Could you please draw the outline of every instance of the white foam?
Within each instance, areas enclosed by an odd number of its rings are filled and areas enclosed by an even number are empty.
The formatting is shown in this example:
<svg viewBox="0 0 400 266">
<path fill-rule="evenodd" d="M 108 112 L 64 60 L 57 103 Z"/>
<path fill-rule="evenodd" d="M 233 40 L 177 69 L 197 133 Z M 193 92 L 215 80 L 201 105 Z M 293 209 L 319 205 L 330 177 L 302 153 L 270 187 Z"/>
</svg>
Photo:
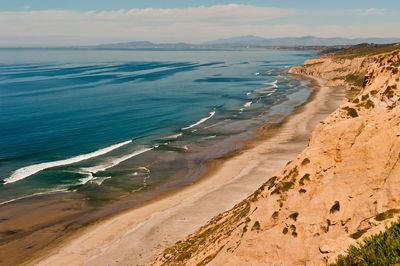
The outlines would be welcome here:
<svg viewBox="0 0 400 266">
<path fill-rule="evenodd" d="M 179 133 L 177 134 L 171 135 L 164 138 L 165 139 L 176 139 L 183 135 L 183 133 Z"/>
<path fill-rule="evenodd" d="M 153 149 L 153 147 L 151 148 L 146 148 L 139 150 L 135 151 L 131 153 L 118 158 L 116 158 L 107 162 L 103 164 L 91 167 L 84 168 L 80 169 L 84 172 L 82 173 L 96 173 L 102 171 L 104 171 L 121 163 L 127 160 L 140 154 L 144 153 Z"/>
<path fill-rule="evenodd" d="M 32 165 L 18 169 L 9 177 L 4 180 L 4 184 L 15 183 L 13 182 L 19 181 L 34 174 L 46 169 L 64 165 L 67 165 L 75 163 L 95 157 L 103 155 L 132 142 L 131 140 L 116 144 L 115 144 L 99 150 L 89 153 L 80 155 L 70 158 L 56 161 L 37 164 Z"/>
<path fill-rule="evenodd" d="M 88 172 L 77 172 L 85 175 L 86 175 L 86 177 L 79 179 L 79 184 L 82 185 L 83 185 L 90 181 L 94 179 L 94 177 L 92 173 Z"/>
<path fill-rule="evenodd" d="M 197 122 L 187 127 L 183 128 L 182 129 L 182 130 L 186 130 L 192 128 L 201 124 L 208 120 L 214 116 L 216 112 L 214 111 L 213 111 L 208 114 L 210 115 L 201 119 Z"/>
<path fill-rule="evenodd" d="M 16 201 L 32 197 L 42 195 L 51 194 L 59 192 L 68 192 L 68 189 L 54 189 L 56 190 L 52 190 L 43 192 L 34 193 L 29 195 L 23 196 L 13 199 L 1 202 L 0 201 L 0 205 L 2 205 Z"/>
<path fill-rule="evenodd" d="M 111 179 L 111 176 L 106 176 L 104 177 L 97 177 L 91 181 L 91 182 L 100 186 L 105 180 L 110 179 Z"/>
<path fill-rule="evenodd" d="M 259 75 L 261 74 L 258 72 L 257 71 L 254 75 L 258 76 Z"/>
<path fill-rule="evenodd" d="M 246 95 L 250 95 L 251 93 L 252 92 L 247 92 Z"/>
<path fill-rule="evenodd" d="M 276 88 L 278 88 L 278 84 L 277 86 L 278 80 L 276 80 L 270 84 L 272 85 Z"/>
<path fill-rule="evenodd" d="M 251 106 L 252 102 L 251 100 L 250 102 L 246 102 L 244 105 L 245 108 L 247 108 Z"/>
</svg>

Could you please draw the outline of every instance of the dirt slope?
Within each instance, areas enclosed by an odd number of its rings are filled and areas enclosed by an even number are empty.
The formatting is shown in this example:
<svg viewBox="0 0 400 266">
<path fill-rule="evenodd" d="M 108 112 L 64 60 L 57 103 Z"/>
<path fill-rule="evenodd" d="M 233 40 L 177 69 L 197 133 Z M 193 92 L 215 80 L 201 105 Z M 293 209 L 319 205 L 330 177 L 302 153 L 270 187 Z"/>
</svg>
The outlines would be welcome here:
<svg viewBox="0 0 400 266">
<path fill-rule="evenodd" d="M 348 100 L 314 129 L 308 147 L 273 177 L 266 177 L 266 183 L 253 194 L 230 210 L 215 217 L 204 226 L 184 240 L 167 249 L 154 260 L 153 264 L 182 265 L 241 265 L 245 264 L 258 265 L 323 265 L 328 262 L 333 262 L 338 255 L 346 252 L 348 246 L 374 233 L 381 231 L 390 223 L 397 218 L 400 210 L 400 84 L 399 80 L 400 50 L 398 46 L 389 52 L 364 54 L 348 56 L 344 53 L 326 55 L 306 61 L 304 66 L 294 67 L 289 72 L 293 74 L 303 74 L 325 79 L 330 86 L 346 86 Z"/>
</svg>

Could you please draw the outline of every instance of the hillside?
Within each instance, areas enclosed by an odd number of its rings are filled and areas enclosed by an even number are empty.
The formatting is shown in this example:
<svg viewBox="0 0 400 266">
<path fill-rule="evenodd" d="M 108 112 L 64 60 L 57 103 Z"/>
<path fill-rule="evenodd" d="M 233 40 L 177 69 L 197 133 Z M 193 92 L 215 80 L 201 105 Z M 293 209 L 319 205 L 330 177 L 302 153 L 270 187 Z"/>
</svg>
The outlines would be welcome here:
<svg viewBox="0 0 400 266">
<path fill-rule="evenodd" d="M 380 44 L 400 42 L 400 39 L 396 38 L 360 38 L 356 39 L 338 38 L 326 38 L 310 36 L 298 37 L 268 38 L 264 38 L 256 36 L 248 35 L 221 39 L 199 44 L 187 43 L 154 43 L 147 41 L 140 41 L 117 43 L 103 44 L 94 46 L 94 48 L 105 49 L 171 49 L 175 50 L 186 49 L 218 49 L 241 48 L 279 48 L 292 47 L 306 49 L 324 49 L 327 47 L 341 47 L 363 43 L 376 43 Z"/>
<path fill-rule="evenodd" d="M 168 248 L 154 260 L 153 265 L 203 265 L 210 262 L 214 265 L 240 265 L 244 264 L 261 265 L 321 265 L 334 262 L 339 254 L 345 254 L 349 246 L 383 230 L 400 216 L 400 209 L 400 103 L 400 45 L 387 45 L 385 46 L 361 46 L 324 55 L 305 61 L 304 66 L 294 67 L 289 72 L 294 75 L 306 75 L 323 79 L 333 89 L 338 86 L 346 86 L 347 98 L 338 109 L 324 120 L 314 129 L 307 148 L 272 177 L 267 177 L 264 185 L 232 209 L 215 217 L 187 238 Z"/>
</svg>

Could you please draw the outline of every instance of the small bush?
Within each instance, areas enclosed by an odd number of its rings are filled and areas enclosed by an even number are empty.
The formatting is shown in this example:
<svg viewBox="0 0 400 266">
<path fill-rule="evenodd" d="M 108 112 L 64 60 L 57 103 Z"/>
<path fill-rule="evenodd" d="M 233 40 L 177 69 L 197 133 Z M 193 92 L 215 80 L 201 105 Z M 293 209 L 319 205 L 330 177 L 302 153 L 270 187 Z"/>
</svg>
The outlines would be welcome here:
<svg viewBox="0 0 400 266">
<path fill-rule="evenodd" d="M 380 213 L 375 216 L 375 220 L 378 221 L 382 221 L 388 219 L 393 218 L 393 215 L 400 212 L 400 210 L 398 209 L 392 209 L 388 210 L 382 213 Z"/>
<path fill-rule="evenodd" d="M 286 226 L 282 231 L 282 233 L 286 235 L 288 233 L 288 229 Z"/>
<path fill-rule="evenodd" d="M 260 225 L 259 221 L 256 221 L 253 226 L 252 225 L 251 231 L 255 231 L 253 230 L 259 231 L 261 229 L 261 225 Z"/>
<path fill-rule="evenodd" d="M 277 176 L 274 176 L 270 178 L 265 184 L 267 187 L 268 185 L 268 190 L 269 190 L 273 187 L 275 186 L 277 178 Z"/>
<path fill-rule="evenodd" d="M 310 163 L 310 160 L 307 158 L 305 158 L 301 163 L 302 166 L 306 165 Z"/>
<path fill-rule="evenodd" d="M 339 201 L 335 201 L 335 202 L 332 206 L 330 210 L 331 215 L 332 214 L 336 212 L 340 211 L 340 205 Z"/>
<path fill-rule="evenodd" d="M 367 109 L 375 107 L 374 103 L 373 103 L 369 98 L 364 105 L 365 108 Z"/>
<path fill-rule="evenodd" d="M 297 219 L 299 215 L 299 213 L 297 212 L 295 212 L 291 214 L 290 213 L 289 218 L 290 218 L 295 221 L 297 221 Z"/>
<path fill-rule="evenodd" d="M 384 92 L 383 94 L 389 99 L 393 97 L 394 95 L 394 90 L 398 87 L 395 85 L 391 85 L 393 86 L 388 86 Z"/>
<path fill-rule="evenodd" d="M 308 181 L 310 180 L 310 174 L 306 173 L 299 181 L 299 184 L 303 186 L 305 183 L 303 182 Z"/>
<path fill-rule="evenodd" d="M 364 94 L 361 98 L 362 101 L 364 101 L 369 98 L 369 96 L 367 93 L 365 96 Z"/>
<path fill-rule="evenodd" d="M 302 188 L 299 190 L 299 192 L 300 194 L 305 193 L 306 193 L 306 190 Z"/>
<path fill-rule="evenodd" d="M 364 233 L 368 231 L 368 229 L 361 229 L 363 230 L 358 230 L 358 231 L 350 235 L 351 238 L 355 239 L 359 239 Z"/>
<path fill-rule="evenodd" d="M 358 247 L 352 246 L 348 249 L 347 255 L 343 255 L 339 256 L 334 264 L 331 264 L 331 266 L 363 265 L 398 265 L 400 262 L 400 221 L 393 224 L 383 232 L 365 239 L 362 244 Z"/>
<path fill-rule="evenodd" d="M 354 108 L 348 107 L 344 107 L 343 109 L 347 111 L 347 114 L 351 117 L 356 118 L 354 117 L 358 117 L 358 113 L 357 112 Z"/>
<path fill-rule="evenodd" d="M 279 215 L 279 213 L 280 212 L 276 211 L 272 214 L 271 218 L 275 220 L 278 219 Z"/>
<path fill-rule="evenodd" d="M 271 195 L 276 194 L 280 194 L 284 192 L 286 192 L 290 189 L 293 188 L 294 184 L 293 182 L 283 182 L 279 184 L 278 184 L 276 189 L 271 192 Z"/>
<path fill-rule="evenodd" d="M 345 77 L 345 81 L 350 84 L 356 86 L 360 87 L 364 85 L 365 77 L 365 73 L 361 73 L 357 74 L 350 74 Z"/>
</svg>

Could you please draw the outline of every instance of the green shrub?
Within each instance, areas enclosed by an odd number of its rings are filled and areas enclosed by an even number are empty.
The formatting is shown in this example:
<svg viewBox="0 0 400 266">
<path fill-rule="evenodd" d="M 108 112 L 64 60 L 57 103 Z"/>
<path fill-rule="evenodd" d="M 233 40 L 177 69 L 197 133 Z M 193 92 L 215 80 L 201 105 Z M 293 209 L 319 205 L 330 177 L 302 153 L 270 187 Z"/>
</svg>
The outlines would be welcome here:
<svg viewBox="0 0 400 266">
<path fill-rule="evenodd" d="M 293 182 L 282 182 L 278 184 L 276 189 L 271 192 L 271 195 L 276 194 L 280 194 L 284 192 L 286 192 L 290 189 L 293 188 L 294 184 Z"/>
<path fill-rule="evenodd" d="M 310 179 L 310 174 L 306 173 L 299 181 L 300 186 L 301 185 L 305 185 L 304 184 L 305 181 L 309 181 Z"/>
<path fill-rule="evenodd" d="M 368 231 L 368 228 L 360 230 L 359 230 L 356 232 L 350 235 L 351 238 L 355 239 L 359 239 L 364 233 Z"/>
<path fill-rule="evenodd" d="M 374 103 L 373 103 L 369 98 L 364 105 L 365 108 L 367 109 L 375 107 Z"/>
<path fill-rule="evenodd" d="M 355 86 L 362 87 L 364 85 L 365 77 L 365 73 L 359 73 L 355 74 L 350 74 L 345 77 L 345 81 L 350 84 Z"/>
<path fill-rule="evenodd" d="M 382 213 L 380 213 L 375 216 L 375 220 L 378 221 L 382 221 L 388 219 L 393 218 L 393 215 L 400 212 L 400 210 L 398 209 L 392 209 L 388 210 Z"/>
<path fill-rule="evenodd" d="M 305 158 L 301 163 L 302 166 L 306 165 L 310 163 L 310 160 L 307 158 Z"/>
<path fill-rule="evenodd" d="M 299 215 L 299 213 L 297 212 L 295 212 L 291 214 L 290 213 L 289 218 L 290 218 L 294 220 L 295 221 L 297 221 L 297 219 Z"/>
<path fill-rule="evenodd" d="M 356 118 L 354 117 L 358 117 L 358 113 L 357 112 L 354 108 L 348 107 L 344 107 L 343 109 L 347 111 L 347 114 L 351 117 Z"/>
<path fill-rule="evenodd" d="M 366 265 L 398 265 L 400 262 L 400 221 L 393 224 L 383 232 L 365 239 L 362 244 L 358 247 L 352 246 L 348 249 L 347 255 L 343 255 L 339 256 L 334 264 L 330 266 Z"/>
<path fill-rule="evenodd" d="M 340 205 L 339 201 L 335 201 L 335 202 L 332 206 L 330 210 L 330 212 L 331 214 L 336 212 L 340 211 Z"/>
<path fill-rule="evenodd" d="M 301 193 L 306 193 L 306 190 L 302 188 L 299 190 L 299 193 L 303 194 Z"/>
<path fill-rule="evenodd" d="M 255 231 L 253 230 L 259 231 L 261 229 L 261 225 L 260 225 L 259 221 L 256 221 L 253 226 L 252 225 L 251 231 Z"/>
<path fill-rule="evenodd" d="M 279 217 L 279 213 L 280 212 L 276 211 L 272 214 L 271 218 L 275 220 Z"/>
</svg>

